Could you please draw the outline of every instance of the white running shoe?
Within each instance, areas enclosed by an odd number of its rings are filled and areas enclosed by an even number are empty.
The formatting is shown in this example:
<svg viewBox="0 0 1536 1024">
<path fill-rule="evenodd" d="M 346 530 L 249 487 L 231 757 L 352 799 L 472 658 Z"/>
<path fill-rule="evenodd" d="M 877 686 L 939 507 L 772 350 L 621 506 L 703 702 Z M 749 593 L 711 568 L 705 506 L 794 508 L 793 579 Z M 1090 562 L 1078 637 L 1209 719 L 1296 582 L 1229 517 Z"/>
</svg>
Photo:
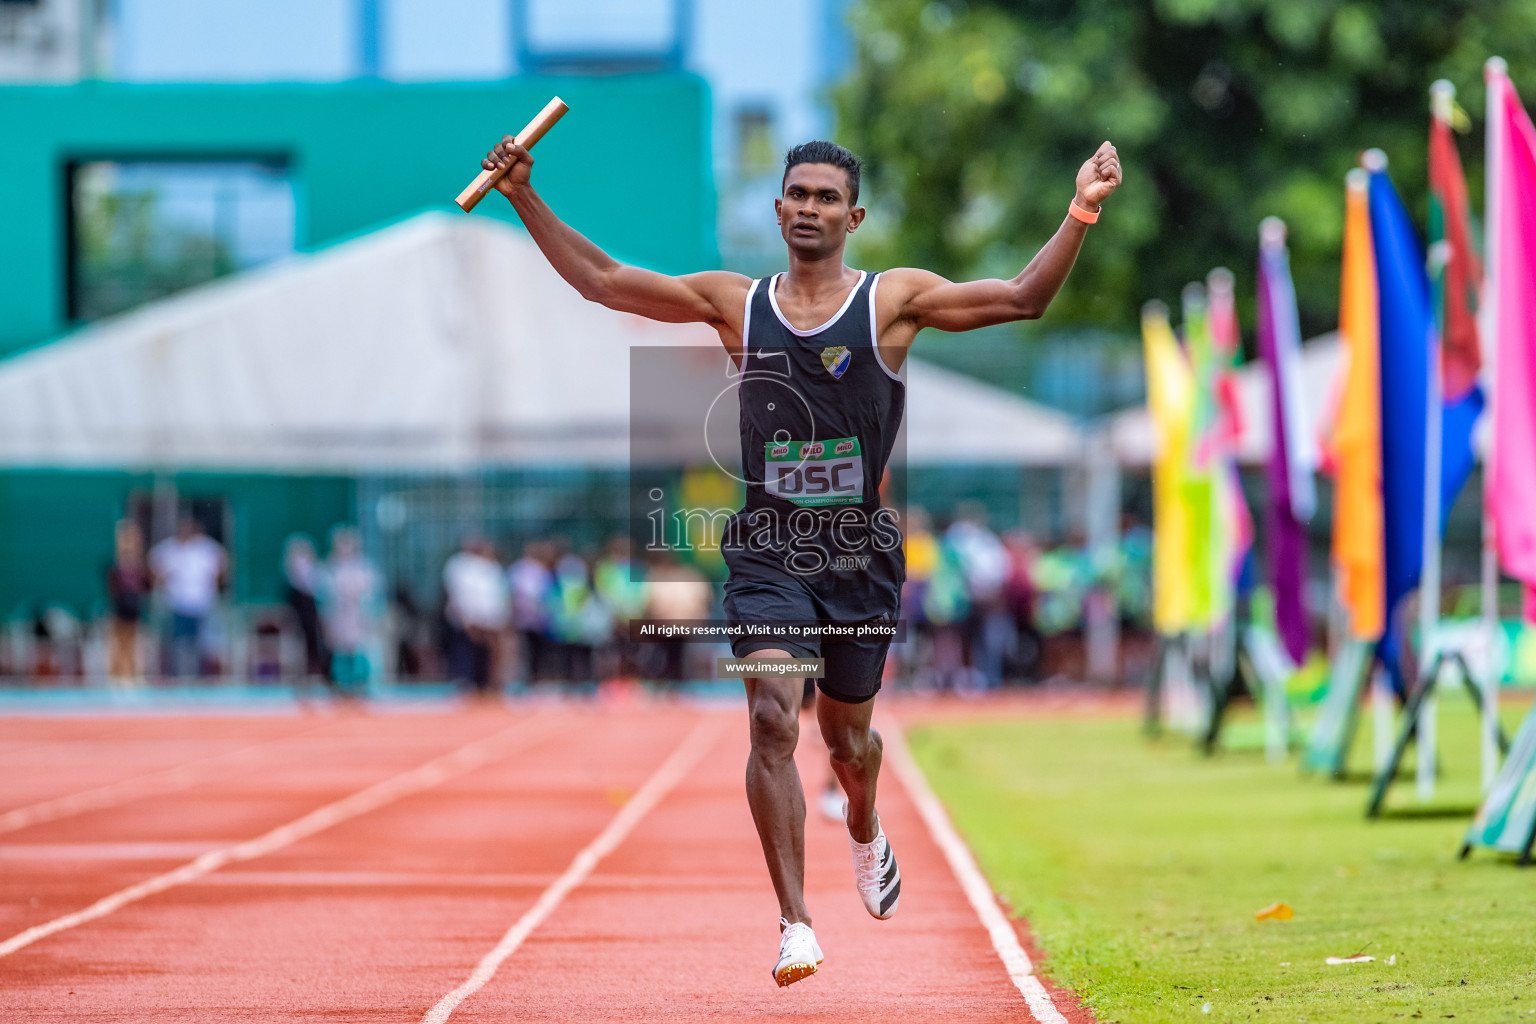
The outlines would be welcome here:
<svg viewBox="0 0 1536 1024">
<path fill-rule="evenodd" d="M 846 814 L 846 800 L 839 787 L 833 786 L 822 790 L 818 800 L 819 810 L 823 817 L 832 822 L 841 823 L 845 822 Z"/>
<path fill-rule="evenodd" d="M 784 987 L 816 973 L 824 958 L 821 950 L 809 925 L 799 922 L 791 924 L 781 918 L 780 922 L 782 929 L 779 958 L 772 974 L 779 987 Z"/>
<path fill-rule="evenodd" d="M 899 870 L 887 839 L 877 817 L 877 835 L 871 843 L 859 843 L 849 836 L 855 871 L 856 886 L 867 910 L 875 919 L 886 920 L 893 916 L 897 908 L 901 886 Z"/>
</svg>

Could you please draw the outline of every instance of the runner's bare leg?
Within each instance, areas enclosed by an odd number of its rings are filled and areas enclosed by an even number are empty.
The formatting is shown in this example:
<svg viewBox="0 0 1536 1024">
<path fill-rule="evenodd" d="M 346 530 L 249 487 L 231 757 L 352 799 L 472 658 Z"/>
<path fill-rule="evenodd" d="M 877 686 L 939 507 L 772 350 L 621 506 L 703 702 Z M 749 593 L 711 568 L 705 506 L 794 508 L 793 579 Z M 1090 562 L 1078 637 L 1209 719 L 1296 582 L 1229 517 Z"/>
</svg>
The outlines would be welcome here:
<svg viewBox="0 0 1536 1024">
<path fill-rule="evenodd" d="M 794 759 L 799 729 L 798 715 L 804 684 L 801 678 L 747 678 L 746 685 L 749 707 L 751 750 L 746 769 L 746 787 L 748 800 L 780 907 L 780 916 L 790 923 L 811 923 L 804 901 L 804 828 L 806 808 L 802 785 Z M 756 659 L 791 658 L 789 651 L 763 650 L 750 655 Z"/>
<path fill-rule="evenodd" d="M 816 710 L 822 734 L 828 749 L 832 767 L 848 799 L 848 827 L 853 840 L 862 843 L 873 842 L 877 834 L 875 803 L 878 776 L 883 756 L 883 739 L 870 726 L 875 700 L 851 704 L 836 700 L 822 692 L 817 695 Z"/>
<path fill-rule="evenodd" d="M 816 798 L 825 806 L 825 801 L 830 797 L 835 798 L 840 808 L 844 796 L 835 773 L 831 770 L 829 757 L 829 768 Z M 813 684 L 803 697 L 800 710 L 802 718 L 808 714 L 814 719 L 818 692 Z M 807 738 L 819 738 L 819 726 L 817 733 Z M 840 810 L 835 816 L 837 820 L 841 821 Z"/>
</svg>

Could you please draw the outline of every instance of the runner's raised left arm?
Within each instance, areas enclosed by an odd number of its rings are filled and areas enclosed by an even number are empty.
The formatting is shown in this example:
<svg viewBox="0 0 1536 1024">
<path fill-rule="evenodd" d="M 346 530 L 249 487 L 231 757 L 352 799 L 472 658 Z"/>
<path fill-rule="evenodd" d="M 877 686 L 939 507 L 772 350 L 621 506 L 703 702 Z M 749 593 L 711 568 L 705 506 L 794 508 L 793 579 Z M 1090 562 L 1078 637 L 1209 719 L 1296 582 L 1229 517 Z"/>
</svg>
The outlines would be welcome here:
<svg viewBox="0 0 1536 1024">
<path fill-rule="evenodd" d="M 897 293 L 898 305 L 895 319 L 910 321 L 915 331 L 927 327 L 956 332 L 1002 323 L 1040 317 L 1067 278 L 1090 226 L 1082 220 L 1068 213 L 1058 230 L 1018 276 L 1010 280 L 996 279 L 956 283 L 928 271 L 903 269 L 883 275 Z M 1074 204 L 1092 216 L 1121 183 L 1121 166 L 1114 146 L 1107 140 L 1077 173 Z"/>
</svg>

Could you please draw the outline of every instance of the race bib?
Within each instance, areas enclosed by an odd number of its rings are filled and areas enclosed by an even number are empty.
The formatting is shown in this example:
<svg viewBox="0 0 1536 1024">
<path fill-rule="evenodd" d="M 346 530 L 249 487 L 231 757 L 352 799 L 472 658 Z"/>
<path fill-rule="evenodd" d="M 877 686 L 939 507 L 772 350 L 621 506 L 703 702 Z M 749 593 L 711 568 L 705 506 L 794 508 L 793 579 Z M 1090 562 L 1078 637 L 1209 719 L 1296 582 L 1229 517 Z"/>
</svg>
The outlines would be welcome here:
<svg viewBox="0 0 1536 1024">
<path fill-rule="evenodd" d="M 863 466 L 859 438 L 838 438 L 819 441 L 775 443 L 765 444 L 765 488 L 768 493 L 801 506 L 814 506 L 861 503 L 864 495 Z"/>
</svg>

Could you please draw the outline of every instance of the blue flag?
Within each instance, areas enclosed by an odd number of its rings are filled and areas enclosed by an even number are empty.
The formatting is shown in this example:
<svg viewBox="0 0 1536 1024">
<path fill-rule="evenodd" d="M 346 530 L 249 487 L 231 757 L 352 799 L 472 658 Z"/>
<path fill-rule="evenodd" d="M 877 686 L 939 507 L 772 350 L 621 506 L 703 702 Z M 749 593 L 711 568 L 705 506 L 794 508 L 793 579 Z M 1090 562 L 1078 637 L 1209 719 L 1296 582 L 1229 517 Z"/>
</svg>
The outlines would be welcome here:
<svg viewBox="0 0 1536 1024">
<path fill-rule="evenodd" d="M 1473 440 L 1474 430 L 1486 406 L 1485 396 L 1480 386 L 1474 385 L 1465 395 L 1456 399 L 1447 398 L 1444 402 L 1441 429 L 1442 436 L 1441 489 L 1439 531 L 1443 538 L 1451 508 L 1468 480 L 1476 462 Z"/>
<path fill-rule="evenodd" d="M 1424 484 L 1430 340 L 1434 319 L 1424 255 L 1407 214 L 1387 174 L 1382 169 L 1370 175 L 1369 204 L 1377 272 L 1379 303 L 1385 577 L 1385 595 L 1389 629 L 1393 611 L 1404 596 L 1417 587 L 1423 562 Z"/>
</svg>

